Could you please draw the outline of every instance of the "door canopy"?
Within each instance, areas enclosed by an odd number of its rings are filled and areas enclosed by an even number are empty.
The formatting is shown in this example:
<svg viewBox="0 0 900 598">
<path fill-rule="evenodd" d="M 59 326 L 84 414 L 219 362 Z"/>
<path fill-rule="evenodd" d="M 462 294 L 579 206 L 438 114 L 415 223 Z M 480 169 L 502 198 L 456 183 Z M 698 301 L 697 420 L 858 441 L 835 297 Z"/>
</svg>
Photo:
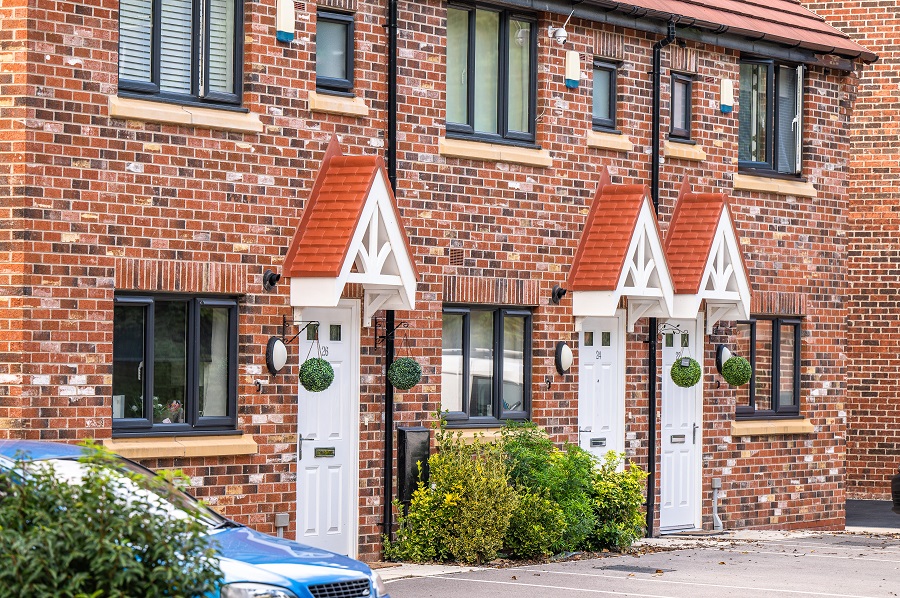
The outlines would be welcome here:
<svg viewBox="0 0 900 598">
<path fill-rule="evenodd" d="M 414 309 L 416 285 L 418 274 L 382 159 L 375 156 L 343 156 L 336 138 L 332 138 L 302 217 L 285 259 L 284 272 L 291 280 L 290 303 L 295 308 L 337 306 L 347 283 L 361 284 L 364 293 L 363 310 L 364 321 L 369 321 L 379 309 Z"/>
<path fill-rule="evenodd" d="M 691 193 L 689 183 L 685 179 L 665 240 L 665 248 L 675 288 L 673 318 L 695 319 L 704 304 L 706 309 L 706 333 L 710 334 L 715 323 L 723 319 L 749 319 L 751 288 L 745 263 L 726 196 L 720 193 L 702 194 Z"/>
<path fill-rule="evenodd" d="M 627 330 L 633 332 L 636 321 L 642 317 L 670 317 L 673 307 L 673 286 L 647 185 L 615 185 L 611 183 L 607 171 L 603 168 L 600 182 L 584 228 L 569 276 L 567 285 L 573 296 L 573 314 L 576 318 L 576 329 L 584 317 L 613 317 L 623 297 L 627 308 Z"/>
</svg>

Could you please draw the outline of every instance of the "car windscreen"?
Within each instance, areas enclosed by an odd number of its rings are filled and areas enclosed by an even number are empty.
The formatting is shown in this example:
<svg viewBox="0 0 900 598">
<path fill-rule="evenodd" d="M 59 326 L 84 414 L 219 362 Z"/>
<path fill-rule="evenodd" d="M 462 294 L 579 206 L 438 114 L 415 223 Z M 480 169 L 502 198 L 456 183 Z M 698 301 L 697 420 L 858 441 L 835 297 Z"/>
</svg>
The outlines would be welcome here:
<svg viewBox="0 0 900 598">
<path fill-rule="evenodd" d="M 226 526 L 231 522 L 218 514 L 172 484 L 149 470 L 125 459 L 117 459 L 110 464 L 92 465 L 107 469 L 116 494 L 128 503 L 138 497 L 151 504 L 159 513 L 176 518 L 183 518 L 192 514 L 212 528 Z M 51 466 L 56 478 L 71 484 L 79 484 L 90 464 L 72 459 L 49 459 L 29 463 L 30 466 Z"/>
</svg>

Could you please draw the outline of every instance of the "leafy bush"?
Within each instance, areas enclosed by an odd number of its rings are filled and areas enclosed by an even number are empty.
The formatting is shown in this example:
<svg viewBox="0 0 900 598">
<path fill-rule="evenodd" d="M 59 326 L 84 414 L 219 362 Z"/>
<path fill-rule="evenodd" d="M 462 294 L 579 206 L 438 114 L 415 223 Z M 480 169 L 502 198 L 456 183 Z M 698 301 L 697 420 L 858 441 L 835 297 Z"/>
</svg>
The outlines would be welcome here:
<svg viewBox="0 0 900 598">
<path fill-rule="evenodd" d="M 560 542 L 566 525 L 562 508 L 555 502 L 538 493 L 527 490 L 519 494 L 518 506 L 513 512 L 504 540 L 504 546 L 510 556 L 522 558 L 551 555 L 552 548 Z"/>
<path fill-rule="evenodd" d="M 0 597 L 13 596 L 83 598 L 120 598 L 130 596 L 200 596 L 213 590 L 221 574 L 206 534 L 206 525 L 192 515 L 177 519 L 166 513 L 159 497 L 168 495 L 173 489 L 160 478 L 150 479 L 116 468 L 116 460 L 102 448 L 90 444 L 83 460 L 79 483 L 66 483 L 48 463 L 17 462 L 14 471 L 27 473 L 0 473 Z"/>
<path fill-rule="evenodd" d="M 752 375 L 752 368 L 748 360 L 739 356 L 731 356 L 722 366 L 722 376 L 731 386 L 740 386 L 746 384 L 750 379 Z"/>
<path fill-rule="evenodd" d="M 687 388 L 694 386 L 699 382 L 702 374 L 702 370 L 698 362 L 692 358 L 687 358 L 689 361 L 687 366 L 682 365 L 680 359 L 676 359 L 670 370 L 670 374 L 671 378 L 676 385 L 680 387 Z"/>
<path fill-rule="evenodd" d="M 333 368 L 329 362 L 323 358 L 315 357 L 306 360 L 301 366 L 299 374 L 299 380 L 302 386 L 307 390 L 311 392 L 320 392 L 325 390 L 330 386 L 334 379 L 334 372 Z"/>
<path fill-rule="evenodd" d="M 408 514 L 398 517 L 399 528 L 394 542 L 385 537 L 385 556 L 390 559 L 422 561 L 433 559 L 445 560 L 449 558 L 466 563 L 483 563 L 494 559 L 502 545 L 517 499 L 515 492 L 508 483 L 506 466 L 498 443 L 478 439 L 468 444 L 459 432 L 454 433 L 441 428 L 436 435 L 438 451 L 429 458 L 430 481 L 426 484 L 421 479 L 410 503 Z"/>
<path fill-rule="evenodd" d="M 640 509 L 644 501 L 643 491 L 647 473 L 629 462 L 627 469 L 616 471 L 624 458 L 623 454 L 610 451 L 595 473 L 592 502 L 597 524 L 588 542 L 593 549 L 611 548 L 620 550 L 626 548 L 643 535 L 645 519 Z"/>
<path fill-rule="evenodd" d="M 507 423 L 502 432 L 502 440 L 510 471 L 510 479 L 522 496 L 528 492 L 544 495 L 561 509 L 563 520 L 560 537 L 550 544 L 550 551 L 557 552 L 575 550 L 582 547 L 585 539 L 593 529 L 595 522 L 590 501 L 593 471 L 596 460 L 590 453 L 575 445 L 566 445 L 563 450 L 556 448 L 543 431 L 533 422 Z"/>
<path fill-rule="evenodd" d="M 401 390 L 409 390 L 419 383 L 422 371 L 419 363 L 410 357 L 402 357 L 392 362 L 387 371 L 387 377 L 393 386 Z"/>
</svg>

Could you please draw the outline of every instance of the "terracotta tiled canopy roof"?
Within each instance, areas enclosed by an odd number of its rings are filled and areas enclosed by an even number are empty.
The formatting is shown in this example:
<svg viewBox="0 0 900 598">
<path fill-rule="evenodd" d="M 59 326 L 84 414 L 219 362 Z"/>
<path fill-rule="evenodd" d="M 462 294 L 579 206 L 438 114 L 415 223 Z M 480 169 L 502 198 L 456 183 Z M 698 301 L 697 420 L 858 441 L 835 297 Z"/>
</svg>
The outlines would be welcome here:
<svg viewBox="0 0 900 598">
<path fill-rule="evenodd" d="M 285 260 L 285 274 L 290 277 L 335 277 L 339 275 L 349 249 L 352 238 L 376 176 L 384 167 L 383 158 L 375 156 L 344 156 L 334 152 L 335 145 L 330 145 L 323 162 L 323 166 L 313 188 L 312 193 Z M 409 248 L 408 241 L 404 233 L 403 237 L 409 255 L 413 255 Z M 397 222 L 401 221 L 394 205 Z M 418 273 L 413 262 L 412 268 Z"/>
<path fill-rule="evenodd" d="M 694 318 L 705 302 L 707 331 L 720 319 L 743 319 L 749 316 L 752 286 L 726 195 L 719 193 L 690 193 L 689 182 L 685 178 L 665 240 L 665 251 L 675 293 L 673 316 Z"/>
<path fill-rule="evenodd" d="M 723 209 L 727 209 L 726 195 L 719 193 L 698 194 L 688 193 L 681 196 L 679 200 L 665 239 L 665 247 L 675 292 L 680 294 L 687 293 L 695 294 L 699 292 L 702 278 Z"/>
<path fill-rule="evenodd" d="M 363 285 L 363 318 L 371 318 L 378 309 L 414 309 L 417 279 L 419 275 L 382 159 L 374 156 L 342 156 L 337 140 L 333 138 L 326 152 L 308 202 L 284 261 L 284 274 L 291 279 L 291 304 L 295 309 L 306 307 L 335 307 L 341 299 L 345 285 L 351 283 Z"/>
<path fill-rule="evenodd" d="M 641 207 L 649 196 L 649 189 L 644 185 L 622 185 L 604 184 L 597 194 L 586 222 L 568 279 L 568 290 L 613 290 L 617 287 L 625 262 L 629 246 L 634 233 Z"/>
<path fill-rule="evenodd" d="M 824 19 L 803 7 L 798 0 L 629 0 L 625 2 L 614 2 L 610 0 L 595 0 L 595 4 L 607 6 L 620 11 L 638 10 L 638 16 L 649 16 L 667 20 L 674 15 L 678 27 L 697 27 L 719 33 L 726 32 L 753 40 L 762 40 L 790 46 L 796 46 L 822 54 L 833 54 L 849 58 L 860 58 L 869 62 L 876 60 L 876 55 L 853 41 L 848 36 L 827 24 Z"/>
</svg>

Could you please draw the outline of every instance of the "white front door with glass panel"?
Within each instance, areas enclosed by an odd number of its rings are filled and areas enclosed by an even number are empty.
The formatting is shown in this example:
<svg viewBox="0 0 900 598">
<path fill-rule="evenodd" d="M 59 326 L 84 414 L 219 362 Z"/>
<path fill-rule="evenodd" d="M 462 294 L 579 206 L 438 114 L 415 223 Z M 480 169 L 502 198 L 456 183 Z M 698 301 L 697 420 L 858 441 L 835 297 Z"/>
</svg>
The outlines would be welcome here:
<svg viewBox="0 0 900 598">
<path fill-rule="evenodd" d="M 357 549 L 358 472 L 359 366 L 359 323 L 358 304 L 345 304 L 335 308 L 308 308 L 303 311 L 303 321 L 319 321 L 318 326 L 310 325 L 300 333 L 298 341 L 298 366 L 308 357 L 321 356 L 329 361 L 335 372 L 334 381 L 328 389 L 313 394 L 299 385 L 297 497 L 297 541 L 354 557 Z"/>
<path fill-rule="evenodd" d="M 578 407 L 579 445 L 601 459 L 611 450 L 623 453 L 625 448 L 624 429 L 624 317 L 609 318 L 585 318 L 579 337 L 579 384 Z"/>
<path fill-rule="evenodd" d="M 702 399 L 703 377 L 694 387 L 682 388 L 672 382 L 671 368 L 677 358 L 689 357 L 698 361 L 705 374 L 702 350 L 702 324 L 696 320 L 671 320 L 666 323 L 678 327 L 683 333 L 673 332 L 670 326 L 661 325 L 661 341 L 663 349 L 662 369 L 660 493 L 660 530 L 664 532 L 699 528 L 701 524 L 700 517 L 700 495 L 702 436 Z"/>
</svg>

